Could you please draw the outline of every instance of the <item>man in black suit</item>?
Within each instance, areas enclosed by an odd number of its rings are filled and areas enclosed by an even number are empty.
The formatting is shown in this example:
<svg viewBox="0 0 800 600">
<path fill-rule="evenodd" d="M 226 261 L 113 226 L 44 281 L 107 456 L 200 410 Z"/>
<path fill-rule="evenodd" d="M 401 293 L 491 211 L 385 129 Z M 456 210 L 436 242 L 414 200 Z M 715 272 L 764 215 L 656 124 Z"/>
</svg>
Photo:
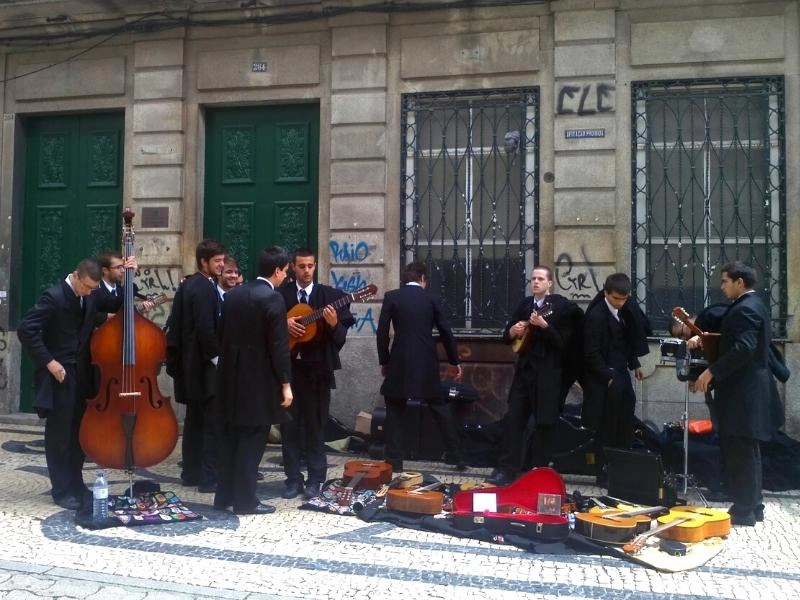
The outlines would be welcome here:
<svg viewBox="0 0 800 600">
<path fill-rule="evenodd" d="M 713 381 L 723 469 L 727 479 L 727 490 L 733 501 L 730 511 L 732 524 L 751 526 L 764 519 L 760 441 L 770 441 L 783 416 L 776 414 L 777 389 L 769 368 L 769 347 L 771 339 L 771 323 L 769 310 L 755 291 L 756 273 L 752 267 L 738 261 L 722 266 L 721 291 L 732 303 L 722 318 L 718 357 L 695 381 L 697 391 L 706 392 Z M 697 345 L 693 338 L 690 345 Z"/>
<path fill-rule="evenodd" d="M 646 329 L 643 316 L 637 307 L 628 302 L 631 288 L 630 278 L 623 273 L 613 273 L 605 281 L 603 291 L 592 300 L 587 308 L 584 329 L 584 368 L 582 422 L 584 426 L 595 431 L 596 456 L 599 484 L 605 481 L 603 447 L 629 448 L 634 440 L 634 415 L 636 399 L 629 371 L 639 380 L 643 377 L 638 357 L 647 353 Z"/>
<path fill-rule="evenodd" d="M 217 483 L 218 420 L 215 416 L 213 400 L 216 370 L 219 352 L 217 329 L 222 303 L 216 289 L 217 279 L 223 270 L 225 247 L 213 240 L 203 240 L 196 248 L 197 272 L 183 280 L 175 295 L 167 338 L 168 346 L 168 372 L 174 379 L 176 401 L 186 404 L 182 444 L 182 469 L 181 478 L 184 485 L 195 486 L 202 492 L 213 492 Z"/>
<path fill-rule="evenodd" d="M 307 304 L 314 309 L 323 309 L 322 318 L 316 323 L 317 333 L 314 338 L 297 346 L 292 362 L 292 385 L 294 400 L 290 410 L 292 419 L 281 426 L 283 463 L 287 486 L 281 497 L 288 499 L 294 498 L 303 493 L 307 499 L 318 495 L 322 484 L 327 478 L 327 459 L 325 449 L 325 427 L 328 420 L 331 392 L 336 387 L 334 371 L 341 368 L 339 353 L 345 343 L 347 330 L 355 323 L 347 305 L 336 310 L 329 305 L 345 295 L 333 287 L 314 282 L 316 259 L 314 254 L 308 247 L 296 250 L 292 264 L 295 281 L 279 289 L 289 311 L 298 304 Z M 289 317 L 288 322 L 289 335 L 294 338 L 301 338 L 307 330 L 297 317 Z M 300 462 L 304 440 L 309 474 L 304 488 Z"/>
<path fill-rule="evenodd" d="M 134 256 L 129 257 L 124 261 L 120 252 L 112 250 L 106 250 L 96 258 L 102 272 L 101 284 L 94 293 L 97 297 L 98 313 L 97 321 L 104 322 L 111 314 L 115 314 L 123 304 L 124 298 L 122 287 L 124 283 L 125 271 L 130 268 L 135 270 L 139 267 Z M 154 303 L 138 292 L 138 286 L 134 285 L 134 295 L 144 301 L 141 308 L 147 312 L 154 307 Z"/>
<path fill-rule="evenodd" d="M 79 430 L 91 381 L 88 342 L 94 326 L 96 311 L 96 300 L 90 294 L 99 284 L 101 277 L 100 267 L 94 259 L 83 259 L 64 281 L 45 290 L 39 300 L 24 316 L 16 332 L 23 348 L 29 353 L 35 364 L 34 405 L 40 417 L 46 418 L 45 431 L 45 454 L 52 488 L 51 495 L 57 505 L 75 511 L 89 493 L 83 481 L 82 470 L 85 458 L 79 442 Z"/>
<path fill-rule="evenodd" d="M 231 505 L 236 514 L 267 514 L 275 511 L 275 507 L 260 502 L 256 494 L 257 470 L 266 445 L 271 424 L 283 422 L 288 416 L 285 411 L 292 405 L 291 370 L 286 321 L 286 309 L 281 295 L 273 290 L 285 279 L 289 261 L 286 251 L 278 247 L 270 247 L 261 252 L 258 259 L 258 279 L 227 291 L 219 329 L 220 349 L 217 396 L 222 423 L 219 481 L 213 506 L 221 511 Z"/>
<path fill-rule="evenodd" d="M 386 458 L 395 472 L 402 471 L 404 454 L 402 424 L 408 398 L 427 401 L 443 437 L 448 454 L 459 470 L 465 469 L 461 444 L 449 406 L 442 399 L 439 365 L 432 329 L 435 325 L 455 374 L 454 381 L 460 381 L 462 374 L 455 339 L 436 299 L 427 292 L 428 277 L 426 264 L 414 261 L 404 267 L 401 274 L 402 287 L 386 293 L 383 300 L 377 331 L 377 348 L 382 374 L 385 378 L 381 388 L 386 404 Z M 395 331 L 390 351 L 389 342 L 390 324 Z"/>
<path fill-rule="evenodd" d="M 530 277 L 532 296 L 523 299 L 512 314 L 503 334 L 504 343 L 510 343 L 515 340 L 523 340 L 509 394 L 508 410 L 503 421 L 504 429 L 497 469 L 487 481 L 500 486 L 510 484 L 527 461 L 528 444 L 524 444 L 527 430 L 533 442 L 533 466 L 547 465 L 550 454 L 547 448 L 552 442 L 550 435 L 560 416 L 562 401 L 563 353 L 570 341 L 574 319 L 573 311 L 580 309 L 576 304 L 557 294 L 552 294 L 553 278 L 551 269 L 544 266 L 535 266 Z"/>
</svg>

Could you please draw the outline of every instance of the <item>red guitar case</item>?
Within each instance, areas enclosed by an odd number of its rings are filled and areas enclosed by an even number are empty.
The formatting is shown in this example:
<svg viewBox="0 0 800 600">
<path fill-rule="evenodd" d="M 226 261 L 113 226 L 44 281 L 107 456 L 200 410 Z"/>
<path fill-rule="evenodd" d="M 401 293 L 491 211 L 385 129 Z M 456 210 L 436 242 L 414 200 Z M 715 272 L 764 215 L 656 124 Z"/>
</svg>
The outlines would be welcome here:
<svg viewBox="0 0 800 600">
<path fill-rule="evenodd" d="M 564 540 L 569 534 L 569 520 L 563 511 L 567 501 L 565 486 L 559 474 L 551 468 L 541 467 L 524 474 L 508 486 L 477 489 L 459 492 L 453 497 L 453 511 L 451 517 L 455 528 L 467 531 L 471 531 L 482 528 L 497 534 L 515 534 L 537 541 L 552 542 Z M 556 510 L 557 514 L 538 513 L 540 494 L 547 494 L 558 497 Z M 479 505 L 484 502 L 487 494 L 493 494 L 496 499 L 496 511 L 475 511 L 475 494 L 481 494 L 485 496 L 479 499 Z"/>
</svg>

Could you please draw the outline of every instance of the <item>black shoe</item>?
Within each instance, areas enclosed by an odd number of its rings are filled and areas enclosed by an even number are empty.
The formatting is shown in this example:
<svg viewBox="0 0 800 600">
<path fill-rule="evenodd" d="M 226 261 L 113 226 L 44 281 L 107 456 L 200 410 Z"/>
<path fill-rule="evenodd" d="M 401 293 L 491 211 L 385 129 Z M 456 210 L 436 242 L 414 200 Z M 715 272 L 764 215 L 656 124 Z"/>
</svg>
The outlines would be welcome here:
<svg viewBox="0 0 800 600">
<path fill-rule="evenodd" d="M 302 481 L 292 481 L 286 483 L 286 488 L 281 494 L 282 499 L 292 499 L 297 497 L 304 493 L 303 485 Z"/>
<path fill-rule="evenodd" d="M 265 477 L 264 473 L 261 471 L 257 471 L 256 478 L 257 481 L 263 481 Z"/>
<path fill-rule="evenodd" d="M 468 470 L 468 466 L 465 462 L 461 461 L 460 461 L 456 463 L 455 468 L 458 472 L 463 472 Z"/>
<path fill-rule="evenodd" d="M 746 513 L 730 512 L 731 522 L 732 525 L 743 526 L 754 526 L 757 521 L 755 514 L 752 512 Z"/>
<path fill-rule="evenodd" d="M 260 503 L 254 507 L 247 509 L 238 509 L 234 508 L 233 512 L 237 515 L 254 515 L 271 514 L 276 511 L 276 507 L 272 505 Z"/>
<path fill-rule="evenodd" d="M 198 486 L 201 482 L 200 476 L 185 475 L 181 473 L 181 485 L 188 487 L 194 487 Z"/>
<path fill-rule="evenodd" d="M 510 472 L 500 469 L 495 469 L 493 472 L 485 481 L 493 485 L 498 486 L 504 486 L 508 485 L 514 481 L 514 476 Z"/>
<path fill-rule="evenodd" d="M 757 522 L 763 522 L 764 520 L 764 508 L 765 508 L 763 504 L 759 504 L 754 510 L 753 513 L 755 518 Z"/>
<path fill-rule="evenodd" d="M 232 506 L 230 503 L 226 504 L 219 503 L 215 501 L 213 505 L 214 510 L 223 511 L 227 511 L 229 507 L 230 509 Z"/>
<path fill-rule="evenodd" d="M 59 506 L 65 509 L 70 510 L 78 510 L 81 505 L 81 501 L 76 497 L 71 495 L 67 495 L 59 499 L 54 499 L 54 502 Z"/>
<path fill-rule="evenodd" d="M 209 482 L 198 485 L 198 492 L 203 493 L 215 493 L 217 488 L 217 482 Z"/>
<path fill-rule="evenodd" d="M 317 483 L 310 483 L 305 486 L 303 493 L 305 499 L 309 500 L 316 497 L 320 495 L 321 488 L 321 484 Z"/>
</svg>

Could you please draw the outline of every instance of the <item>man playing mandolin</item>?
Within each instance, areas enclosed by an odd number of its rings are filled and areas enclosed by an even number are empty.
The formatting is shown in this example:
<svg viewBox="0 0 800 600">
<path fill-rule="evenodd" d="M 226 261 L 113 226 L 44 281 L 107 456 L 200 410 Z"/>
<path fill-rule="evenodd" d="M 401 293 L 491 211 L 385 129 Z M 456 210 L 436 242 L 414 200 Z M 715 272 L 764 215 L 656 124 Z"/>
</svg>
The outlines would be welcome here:
<svg viewBox="0 0 800 600">
<path fill-rule="evenodd" d="M 530 444 L 525 443 L 527 430 L 533 443 L 533 466 L 546 465 L 548 461 L 548 434 L 559 418 L 562 395 L 562 363 L 563 351 L 573 333 L 571 311 L 580 309 L 572 302 L 562 296 L 550 294 L 554 283 L 550 267 L 535 266 L 530 279 L 532 296 L 524 298 L 514 312 L 504 331 L 503 341 L 513 344 L 519 355 L 509 394 L 508 411 L 503 422 L 505 432 L 497 468 L 488 481 L 497 485 L 508 485 L 525 465 Z"/>
<path fill-rule="evenodd" d="M 347 331 L 355 322 L 346 305 L 336 310 L 329 305 L 345 295 L 333 287 L 313 282 L 317 262 L 314 253 L 308 247 L 296 250 L 292 264 L 295 280 L 279 289 L 289 310 L 302 303 L 316 309 L 322 308 L 322 319 L 317 325 L 317 331 L 313 338 L 297 345 L 297 350 L 292 359 L 292 387 L 295 399 L 290 409 L 291 420 L 281 425 L 282 447 L 286 485 L 282 497 L 288 499 L 295 498 L 302 493 L 307 499 L 318 495 L 322 484 L 327 478 L 327 463 L 324 434 L 329 412 L 331 389 L 335 388 L 334 371 L 341 368 L 339 353 L 345 342 Z M 297 339 L 302 338 L 308 328 L 299 322 L 300 317 L 288 317 L 289 337 Z M 304 439 L 309 474 L 305 486 L 300 464 Z"/>
</svg>

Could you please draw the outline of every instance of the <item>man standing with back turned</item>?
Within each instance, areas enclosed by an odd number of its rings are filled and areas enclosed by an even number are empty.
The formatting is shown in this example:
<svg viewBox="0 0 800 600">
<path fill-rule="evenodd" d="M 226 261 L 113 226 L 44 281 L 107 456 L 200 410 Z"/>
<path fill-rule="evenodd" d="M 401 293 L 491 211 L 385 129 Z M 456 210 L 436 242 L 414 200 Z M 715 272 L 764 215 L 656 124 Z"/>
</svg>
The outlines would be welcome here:
<svg viewBox="0 0 800 600">
<path fill-rule="evenodd" d="M 777 396 L 777 390 L 769 368 L 769 346 L 772 336 L 769 310 L 754 289 L 756 282 L 756 271 L 751 267 L 737 260 L 722 267 L 721 288 L 723 293 L 732 303 L 722 319 L 718 359 L 696 379 L 695 387 L 698 391 L 706 392 L 713 380 L 720 441 L 720 449 L 723 471 L 727 479 L 728 493 L 734 501 L 729 510 L 732 524 L 751 526 L 764 519 L 760 441 L 770 441 L 777 422 L 772 399 Z M 696 346 L 698 341 L 692 337 L 689 346 Z"/>
<path fill-rule="evenodd" d="M 437 300 L 427 291 L 428 277 L 426 264 L 416 261 L 406 265 L 401 272 L 402 288 L 385 293 L 377 330 L 377 346 L 379 361 L 385 379 L 381 388 L 386 404 L 386 459 L 396 472 L 402 471 L 404 454 L 402 423 L 408 399 L 426 400 L 443 437 L 448 454 L 459 470 L 465 469 L 460 440 L 449 407 L 442 399 L 438 359 L 432 329 L 436 326 L 450 363 L 455 371 L 455 382 L 461 379 L 462 369 L 458 359 L 456 342 Z M 394 338 L 390 351 L 389 344 L 390 323 L 394 329 Z"/>
<path fill-rule="evenodd" d="M 261 503 L 256 494 L 258 467 L 266 445 L 271 424 L 283 422 L 287 417 L 284 411 L 292 404 L 291 373 L 285 305 L 280 295 L 273 289 L 282 283 L 288 268 L 288 255 L 281 247 L 271 247 L 261 251 L 258 260 L 258 278 L 227 292 L 219 332 L 221 354 L 219 364 L 217 399 L 222 420 L 221 431 L 219 481 L 213 506 L 220 511 L 232 506 L 235 514 L 268 514 L 276 511 L 274 506 Z"/>
</svg>

